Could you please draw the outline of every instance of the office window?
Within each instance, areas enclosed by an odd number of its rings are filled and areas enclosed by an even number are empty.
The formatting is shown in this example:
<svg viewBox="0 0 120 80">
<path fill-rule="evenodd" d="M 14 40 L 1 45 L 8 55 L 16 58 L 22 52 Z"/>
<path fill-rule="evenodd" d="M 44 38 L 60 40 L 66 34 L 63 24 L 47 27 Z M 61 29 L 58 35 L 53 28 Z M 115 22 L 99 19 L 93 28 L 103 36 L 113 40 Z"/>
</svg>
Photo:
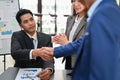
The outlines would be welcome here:
<svg viewBox="0 0 120 80">
<path fill-rule="evenodd" d="M 63 16 L 66 15 L 71 15 L 71 0 L 41 0 L 42 2 L 42 20 L 41 24 L 43 24 L 39 27 L 42 27 L 42 32 L 49 34 L 54 34 L 58 33 L 63 32 L 65 31 L 66 25 L 67 16 Z M 29 9 L 34 13 L 38 13 L 38 7 L 37 9 L 38 4 L 38 0 L 19 0 L 20 4 L 20 8 L 25 9 L 23 8 L 28 9 Z M 36 23 L 37 26 L 37 21 L 38 17 L 36 16 L 34 16 Z"/>
<path fill-rule="evenodd" d="M 30 9 L 33 13 L 37 13 L 38 12 L 37 9 L 38 0 L 19 0 L 20 6 L 20 8 L 25 9 Z"/>
<path fill-rule="evenodd" d="M 55 0 L 43 0 L 42 3 L 42 15 L 43 13 L 42 20 L 42 31 L 49 34 L 54 34 L 55 32 L 55 21 L 54 17 L 52 17 L 50 16 L 55 14 L 55 9 L 54 11 L 55 7 Z"/>
<path fill-rule="evenodd" d="M 38 6 L 38 0 L 19 0 L 20 8 L 21 9 L 28 9 L 32 11 L 34 13 L 32 14 L 37 13 L 38 13 L 37 4 Z M 36 22 L 37 24 L 37 18 L 38 17 L 34 16 Z"/>
<path fill-rule="evenodd" d="M 71 15 L 71 1 L 69 0 L 43 0 L 42 3 L 42 15 L 43 13 L 42 20 L 42 31 L 49 34 L 53 34 L 57 33 L 64 32 L 66 27 L 66 23 L 67 17 L 63 15 Z M 66 3 L 63 3 L 64 2 Z"/>
</svg>

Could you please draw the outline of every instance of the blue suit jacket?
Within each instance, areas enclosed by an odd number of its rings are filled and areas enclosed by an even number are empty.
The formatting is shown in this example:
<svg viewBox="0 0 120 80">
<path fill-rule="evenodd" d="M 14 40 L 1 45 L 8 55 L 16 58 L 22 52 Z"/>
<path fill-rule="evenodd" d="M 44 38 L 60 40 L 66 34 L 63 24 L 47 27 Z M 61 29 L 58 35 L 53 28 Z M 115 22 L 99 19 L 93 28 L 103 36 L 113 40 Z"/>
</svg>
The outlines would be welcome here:
<svg viewBox="0 0 120 80">
<path fill-rule="evenodd" d="M 67 56 L 72 54 L 72 53 L 77 51 L 77 58 L 76 63 L 74 67 L 73 73 L 72 80 L 120 80 L 120 9 L 117 5 L 115 1 L 116 0 L 103 0 L 98 6 L 94 12 L 88 24 L 84 35 L 78 40 L 74 42 L 64 46 L 58 47 L 54 49 L 54 56 L 56 57 Z"/>
</svg>

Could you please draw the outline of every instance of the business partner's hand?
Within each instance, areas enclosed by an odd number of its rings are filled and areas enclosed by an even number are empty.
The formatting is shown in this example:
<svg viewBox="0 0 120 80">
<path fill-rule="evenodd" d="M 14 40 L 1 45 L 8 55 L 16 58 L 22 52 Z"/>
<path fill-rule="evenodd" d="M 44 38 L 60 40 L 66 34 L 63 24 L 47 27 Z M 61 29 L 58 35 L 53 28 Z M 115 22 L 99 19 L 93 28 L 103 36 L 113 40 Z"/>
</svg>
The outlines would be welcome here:
<svg viewBox="0 0 120 80">
<path fill-rule="evenodd" d="M 37 74 L 37 78 L 38 77 L 42 80 L 49 80 L 51 75 L 51 71 L 48 69 L 44 69 L 46 70 L 43 70 Z"/>
<path fill-rule="evenodd" d="M 50 60 L 49 57 L 51 57 L 47 54 L 49 54 L 49 51 L 43 48 L 38 48 L 40 49 L 34 49 L 32 53 L 32 57 L 34 58 L 39 56 L 40 57 L 44 60 L 46 61 Z"/>
<path fill-rule="evenodd" d="M 43 60 L 48 61 L 52 60 L 54 56 L 53 55 L 53 48 L 51 47 L 42 47 L 41 49 L 43 50 L 43 54 L 41 55 Z"/>
<path fill-rule="evenodd" d="M 52 37 L 52 42 L 56 43 L 57 44 L 65 45 L 65 44 L 69 43 L 69 42 L 66 35 L 64 33 L 60 33 Z"/>
</svg>

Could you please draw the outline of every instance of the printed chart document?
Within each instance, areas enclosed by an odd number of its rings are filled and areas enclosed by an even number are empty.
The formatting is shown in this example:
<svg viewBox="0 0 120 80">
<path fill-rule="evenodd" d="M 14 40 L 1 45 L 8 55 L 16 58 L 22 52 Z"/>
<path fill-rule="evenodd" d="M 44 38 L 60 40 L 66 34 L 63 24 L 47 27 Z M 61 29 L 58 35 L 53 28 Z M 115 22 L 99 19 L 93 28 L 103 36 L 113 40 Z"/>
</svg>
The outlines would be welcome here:
<svg viewBox="0 0 120 80">
<path fill-rule="evenodd" d="M 41 79 L 36 76 L 36 75 L 43 69 L 39 68 L 20 68 L 16 77 L 15 80 L 39 80 Z"/>
</svg>

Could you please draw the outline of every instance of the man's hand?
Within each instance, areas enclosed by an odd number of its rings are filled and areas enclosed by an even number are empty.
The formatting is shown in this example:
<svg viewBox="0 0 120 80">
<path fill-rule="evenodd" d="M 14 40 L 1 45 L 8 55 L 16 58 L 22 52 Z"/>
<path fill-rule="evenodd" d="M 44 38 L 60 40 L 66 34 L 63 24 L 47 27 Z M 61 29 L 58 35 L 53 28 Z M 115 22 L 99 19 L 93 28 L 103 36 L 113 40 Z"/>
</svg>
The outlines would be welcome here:
<svg viewBox="0 0 120 80">
<path fill-rule="evenodd" d="M 49 80 L 51 75 L 51 71 L 48 69 L 46 69 L 42 71 L 37 74 L 37 78 L 38 77 L 42 80 Z"/>
<path fill-rule="evenodd" d="M 41 54 L 41 58 L 46 61 L 48 61 L 52 60 L 54 56 L 53 55 L 53 48 L 51 47 L 42 47 L 41 49 L 43 50 L 43 54 Z"/>
<path fill-rule="evenodd" d="M 38 56 L 42 58 L 44 53 L 48 53 L 45 51 L 41 49 L 43 48 L 37 48 L 39 49 L 34 49 L 32 52 L 32 58 L 38 57 Z M 47 55 L 46 54 L 46 56 L 47 56 Z M 45 56 L 44 55 L 44 57 L 45 57 Z"/>
<path fill-rule="evenodd" d="M 43 60 L 48 61 L 52 60 L 53 58 L 53 48 L 51 47 L 44 47 L 37 49 L 33 50 L 32 58 L 33 56 L 33 58 L 38 56 L 42 58 Z"/>
</svg>

